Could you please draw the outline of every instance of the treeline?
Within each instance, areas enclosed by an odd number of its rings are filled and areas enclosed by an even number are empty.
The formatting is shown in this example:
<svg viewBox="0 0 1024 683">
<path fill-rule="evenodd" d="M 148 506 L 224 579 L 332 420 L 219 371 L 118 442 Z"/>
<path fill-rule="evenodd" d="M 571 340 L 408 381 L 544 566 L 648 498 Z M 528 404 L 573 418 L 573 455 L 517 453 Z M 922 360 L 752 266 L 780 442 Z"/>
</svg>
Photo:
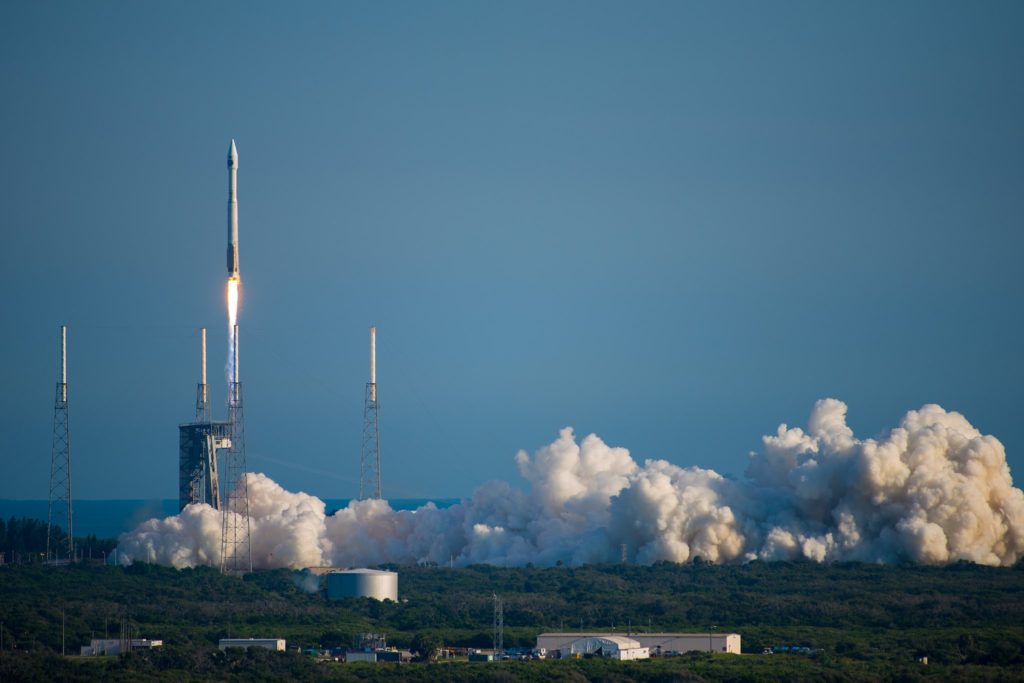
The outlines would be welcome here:
<svg viewBox="0 0 1024 683">
<path fill-rule="evenodd" d="M 12 516 L 6 521 L 0 518 L 0 563 L 23 564 L 38 563 L 46 560 L 48 522 L 25 517 L 19 518 Z M 101 539 L 91 534 L 84 537 L 76 537 L 74 543 L 76 555 L 79 559 L 100 559 L 118 545 L 115 539 Z M 54 527 L 54 542 L 59 547 L 66 547 L 67 535 L 61 527 Z"/>
<path fill-rule="evenodd" d="M 817 656 L 679 658 L 676 663 L 642 664 L 630 676 L 642 681 L 647 673 L 661 672 L 650 680 L 676 680 L 690 672 L 710 680 L 878 680 L 894 672 L 914 681 L 918 657 L 929 657 L 928 677 L 1024 679 L 1024 567 L 992 568 L 963 563 L 941 567 L 755 562 L 741 566 L 719 566 L 702 563 L 505 569 L 487 566 L 460 568 L 399 567 L 399 603 L 359 599 L 336 601 L 301 590 L 301 574 L 288 570 L 260 571 L 238 580 L 207 567 L 183 570 L 138 563 L 126 568 L 84 563 L 68 567 L 0 566 L 0 616 L 7 650 L 16 646 L 20 663 L 30 668 L 61 648 L 62 627 L 70 651 L 105 632 L 115 633 L 122 619 L 127 619 L 137 636 L 164 639 L 165 649 L 141 657 L 126 669 L 88 669 L 95 678 L 115 678 L 118 671 L 142 679 L 168 669 L 200 678 L 225 678 L 251 664 L 293 679 L 324 677 L 328 670 L 301 659 L 217 660 L 217 639 L 225 637 L 281 637 L 292 647 L 352 645 L 363 632 L 386 633 L 390 643 L 406 648 L 425 636 L 448 645 L 490 647 L 493 633 L 493 592 L 504 598 L 505 646 L 531 646 L 540 632 L 564 630 L 639 631 L 734 631 L 742 634 L 744 652 L 758 655 L 765 646 L 800 645 L 822 650 Z M 580 664 L 580 668 L 549 668 L 557 663 L 540 662 L 513 669 L 526 680 L 605 676 L 607 663 Z M 459 681 L 464 673 L 500 670 L 465 668 L 446 678 Z M 348 668 L 326 677 L 342 677 L 364 669 Z M 404 668 L 407 675 L 419 676 L 426 668 Z M 375 676 L 391 669 L 374 668 Z"/>
<path fill-rule="evenodd" d="M 961 563 L 940 567 L 851 563 L 824 565 L 811 562 L 754 562 L 740 566 L 721 566 L 697 562 L 686 564 L 660 563 L 653 566 L 613 565 L 572 568 L 503 568 L 480 566 L 458 570 L 400 567 L 400 595 L 417 597 L 398 604 L 361 600 L 344 600 L 344 607 L 393 633 L 414 630 L 428 624 L 446 639 L 482 647 L 489 644 L 493 616 L 492 591 L 504 596 L 505 643 L 530 646 L 538 632 L 566 630 L 642 631 L 734 631 L 742 634 L 744 652 L 760 653 L 763 648 L 779 645 L 803 645 L 827 650 L 849 659 L 914 658 L 927 655 L 940 663 L 1024 664 L 1024 563 L 1008 569 Z"/>
</svg>

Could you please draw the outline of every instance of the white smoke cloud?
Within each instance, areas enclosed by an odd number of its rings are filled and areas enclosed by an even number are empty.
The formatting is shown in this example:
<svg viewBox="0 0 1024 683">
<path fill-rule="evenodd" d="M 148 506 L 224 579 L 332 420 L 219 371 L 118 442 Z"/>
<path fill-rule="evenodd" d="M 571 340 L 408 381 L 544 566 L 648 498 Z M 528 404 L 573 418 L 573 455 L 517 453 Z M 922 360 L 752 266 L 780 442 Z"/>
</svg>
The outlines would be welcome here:
<svg viewBox="0 0 1024 683">
<path fill-rule="evenodd" d="M 763 452 L 751 454 L 745 481 L 732 481 L 711 470 L 648 459 L 641 467 L 624 448 L 610 447 L 593 434 L 578 442 L 569 427 L 531 457 L 521 450 L 515 457 L 520 473 L 528 485 L 526 493 L 503 482 L 488 482 L 469 498 L 443 510 L 429 504 L 415 511 L 395 511 L 383 500 L 355 501 L 328 517 L 322 500 L 307 494 L 287 492 L 263 474 L 248 473 L 254 565 L 258 567 L 355 566 L 422 562 L 505 565 L 618 562 L 624 544 L 630 561 L 645 564 L 663 560 L 683 562 L 699 557 L 716 562 L 806 558 L 818 561 L 858 560 L 876 562 L 910 561 L 935 564 L 964 560 L 990 565 L 1011 565 L 1024 555 L 1024 493 L 1013 485 L 1003 445 L 992 436 L 982 435 L 961 415 L 931 404 L 907 413 L 898 426 L 879 439 L 857 439 L 846 423 L 847 405 L 833 398 L 817 401 L 805 430 L 781 425 L 776 434 L 763 437 Z M 180 567 L 220 563 L 221 513 L 200 504 L 164 520 L 150 520 L 120 538 L 119 555 L 124 562 L 147 561 Z"/>
</svg>

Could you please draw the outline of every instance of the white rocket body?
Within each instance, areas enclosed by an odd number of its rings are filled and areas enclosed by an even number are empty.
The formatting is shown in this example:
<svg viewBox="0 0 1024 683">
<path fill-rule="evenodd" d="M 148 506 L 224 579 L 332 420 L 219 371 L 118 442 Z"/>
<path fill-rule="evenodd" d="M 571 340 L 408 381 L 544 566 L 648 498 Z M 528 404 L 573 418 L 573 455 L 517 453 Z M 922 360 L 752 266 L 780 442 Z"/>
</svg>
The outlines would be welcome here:
<svg viewBox="0 0 1024 683">
<path fill-rule="evenodd" d="M 237 181 L 238 155 L 234 140 L 232 139 L 227 158 L 228 176 L 228 222 L 227 268 L 229 277 L 234 278 L 239 278 L 238 222 Z"/>
</svg>

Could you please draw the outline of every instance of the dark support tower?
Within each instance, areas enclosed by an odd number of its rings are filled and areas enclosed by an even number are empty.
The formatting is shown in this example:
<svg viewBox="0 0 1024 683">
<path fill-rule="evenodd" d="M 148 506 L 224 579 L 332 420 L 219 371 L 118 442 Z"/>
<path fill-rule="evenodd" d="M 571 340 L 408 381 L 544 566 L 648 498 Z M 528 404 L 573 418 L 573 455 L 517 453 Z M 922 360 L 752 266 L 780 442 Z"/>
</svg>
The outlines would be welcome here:
<svg viewBox="0 0 1024 683">
<path fill-rule="evenodd" d="M 234 381 L 229 384 L 228 410 L 231 433 L 231 445 L 226 458 L 226 477 L 225 488 L 227 500 L 223 506 L 221 571 L 228 574 L 244 574 L 252 571 L 252 564 L 249 509 L 246 473 L 244 422 L 242 391 L 238 370 L 238 325 L 234 326 L 233 375 Z"/>
<path fill-rule="evenodd" d="M 217 450 L 230 448 L 231 426 L 229 422 L 211 422 L 206 375 L 206 328 L 201 329 L 201 370 L 200 381 L 197 386 L 196 421 L 179 425 L 179 512 L 188 505 L 205 503 L 217 510 L 221 509 L 217 461 Z"/>
<path fill-rule="evenodd" d="M 60 381 L 56 384 L 49 489 L 48 522 L 46 560 L 61 563 L 74 561 L 73 521 L 72 506 L 70 440 L 66 354 L 67 350 L 67 326 L 61 326 L 60 365 Z"/>
<path fill-rule="evenodd" d="M 370 327 L 370 381 L 366 385 L 364 407 L 360 472 L 360 484 L 359 499 L 381 499 L 381 475 L 379 437 L 379 411 L 375 367 L 375 327 Z"/>
<path fill-rule="evenodd" d="M 217 451 L 230 447 L 231 427 L 229 422 L 220 421 L 191 422 L 179 425 L 179 512 L 191 504 L 208 504 L 215 509 L 221 510 L 216 458 Z"/>
</svg>

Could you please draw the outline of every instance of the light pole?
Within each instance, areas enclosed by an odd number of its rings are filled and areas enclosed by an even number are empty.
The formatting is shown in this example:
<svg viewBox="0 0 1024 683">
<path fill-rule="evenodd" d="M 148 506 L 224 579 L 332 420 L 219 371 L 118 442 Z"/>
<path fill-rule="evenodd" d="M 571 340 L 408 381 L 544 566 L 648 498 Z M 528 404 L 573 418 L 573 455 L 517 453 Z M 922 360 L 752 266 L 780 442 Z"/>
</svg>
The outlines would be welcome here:
<svg viewBox="0 0 1024 683">
<path fill-rule="evenodd" d="M 713 631 L 718 627 L 714 625 L 711 625 L 709 633 L 709 654 L 714 652 L 712 640 L 713 636 Z"/>
</svg>

